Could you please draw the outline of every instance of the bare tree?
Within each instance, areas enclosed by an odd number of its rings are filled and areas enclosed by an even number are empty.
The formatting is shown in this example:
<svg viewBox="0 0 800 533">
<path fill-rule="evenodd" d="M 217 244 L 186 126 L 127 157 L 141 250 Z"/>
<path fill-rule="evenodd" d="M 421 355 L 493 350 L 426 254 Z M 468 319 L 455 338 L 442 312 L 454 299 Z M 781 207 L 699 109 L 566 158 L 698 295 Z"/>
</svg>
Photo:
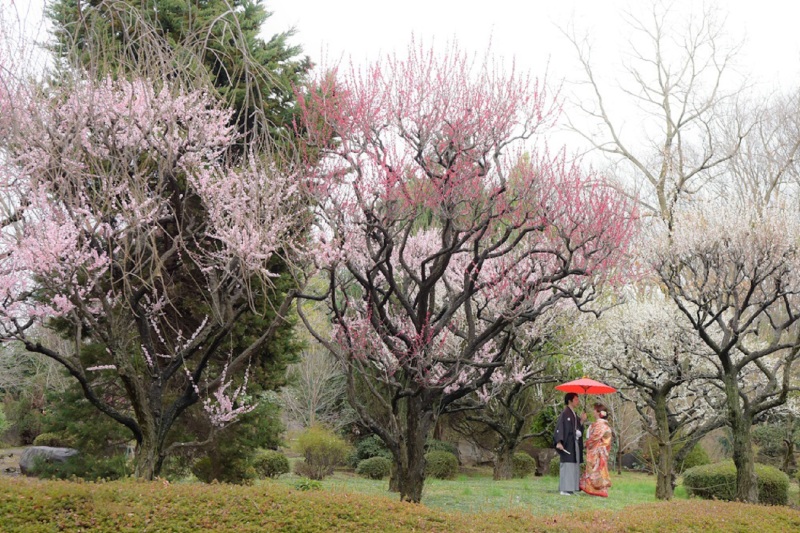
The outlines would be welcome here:
<svg viewBox="0 0 800 533">
<path fill-rule="evenodd" d="M 300 362 L 290 366 L 287 375 L 289 385 L 280 392 L 281 404 L 287 417 L 305 427 L 309 427 L 319 423 L 334 429 L 342 428 L 355 420 L 355 415 L 347 403 L 346 392 L 346 377 L 339 361 L 323 347 L 316 343 L 302 352 Z"/>
<path fill-rule="evenodd" d="M 620 188 L 638 200 L 644 213 L 658 218 L 671 226 L 675 207 L 683 200 L 694 195 L 726 169 L 723 164 L 735 156 L 748 129 L 735 112 L 741 86 L 731 86 L 727 79 L 732 77 L 732 61 L 739 48 L 724 45 L 723 25 L 708 7 L 697 17 L 681 13 L 669 4 L 657 0 L 643 16 L 626 13 L 626 28 L 629 34 L 624 71 L 613 76 L 618 86 L 603 82 L 594 64 L 588 39 L 578 37 L 574 31 L 564 32 L 573 45 L 585 75 L 583 83 L 589 90 L 589 98 L 582 95 L 576 104 L 577 112 L 568 114 L 570 127 L 595 148 L 615 161 Z"/>
</svg>

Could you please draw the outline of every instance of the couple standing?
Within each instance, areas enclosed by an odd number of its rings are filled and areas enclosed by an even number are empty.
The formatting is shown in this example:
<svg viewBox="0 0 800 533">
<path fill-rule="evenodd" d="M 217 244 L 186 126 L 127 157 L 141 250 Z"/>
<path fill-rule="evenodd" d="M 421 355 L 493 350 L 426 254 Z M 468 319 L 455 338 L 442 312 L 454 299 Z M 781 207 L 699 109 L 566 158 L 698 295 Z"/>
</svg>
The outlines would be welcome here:
<svg viewBox="0 0 800 533">
<path fill-rule="evenodd" d="M 560 473 L 559 490 L 562 495 L 570 495 L 581 490 L 591 495 L 608 497 L 607 490 L 611 485 L 608 469 L 608 459 L 613 435 L 608 420 L 608 410 L 603 404 L 594 403 L 595 422 L 591 424 L 586 441 L 586 470 L 581 476 L 580 468 L 583 452 L 583 430 L 587 417 L 586 413 L 576 414 L 580 399 L 576 393 L 568 393 L 565 397 L 565 408 L 558 419 L 554 436 L 555 445 L 560 457 Z"/>
</svg>

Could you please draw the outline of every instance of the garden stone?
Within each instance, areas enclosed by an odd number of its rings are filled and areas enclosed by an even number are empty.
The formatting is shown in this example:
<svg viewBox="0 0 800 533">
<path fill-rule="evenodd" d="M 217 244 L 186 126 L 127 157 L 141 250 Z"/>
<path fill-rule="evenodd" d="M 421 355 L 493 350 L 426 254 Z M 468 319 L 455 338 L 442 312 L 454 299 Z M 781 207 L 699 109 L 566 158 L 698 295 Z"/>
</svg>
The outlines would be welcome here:
<svg viewBox="0 0 800 533">
<path fill-rule="evenodd" d="M 24 450 L 20 458 L 19 464 L 21 473 L 25 475 L 34 475 L 30 472 L 33 467 L 37 457 L 42 457 L 49 462 L 64 462 L 70 457 L 78 454 L 78 450 L 64 447 L 34 446 Z"/>
</svg>

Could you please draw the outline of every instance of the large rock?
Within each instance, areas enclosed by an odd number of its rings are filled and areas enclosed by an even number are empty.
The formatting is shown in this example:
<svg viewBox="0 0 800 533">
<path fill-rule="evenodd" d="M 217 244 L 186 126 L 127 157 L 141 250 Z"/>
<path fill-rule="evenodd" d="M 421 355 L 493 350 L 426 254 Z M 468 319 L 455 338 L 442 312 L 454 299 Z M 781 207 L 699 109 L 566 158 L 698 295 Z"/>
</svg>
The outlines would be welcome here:
<svg viewBox="0 0 800 533">
<path fill-rule="evenodd" d="M 34 475 L 31 471 L 37 458 L 41 457 L 48 462 L 63 462 L 70 457 L 78 454 L 78 450 L 62 447 L 34 446 L 25 449 L 21 455 L 19 463 L 21 473 L 25 475 Z"/>
</svg>

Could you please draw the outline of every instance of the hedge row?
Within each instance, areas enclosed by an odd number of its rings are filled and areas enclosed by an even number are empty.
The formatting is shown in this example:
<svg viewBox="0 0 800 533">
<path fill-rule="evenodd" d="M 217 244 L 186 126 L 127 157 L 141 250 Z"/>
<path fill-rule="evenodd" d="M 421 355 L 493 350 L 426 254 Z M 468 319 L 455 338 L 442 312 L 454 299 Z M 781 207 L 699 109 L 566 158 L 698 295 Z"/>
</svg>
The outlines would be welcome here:
<svg viewBox="0 0 800 533">
<path fill-rule="evenodd" d="M 4 533 L 51 531 L 77 532 L 82 531 L 123 533 L 147 531 L 260 532 L 266 531 L 319 532 L 342 531 L 434 531 L 438 532 L 619 531 L 702 531 L 707 532 L 756 531 L 760 533 L 800 531 L 800 512 L 788 507 L 773 507 L 696 499 L 631 506 L 619 511 L 578 511 L 554 517 L 535 516 L 520 507 L 480 514 L 450 513 L 420 505 L 403 503 L 394 498 L 327 491 L 300 491 L 268 481 L 253 487 L 218 484 L 167 484 L 161 481 L 145 483 L 127 480 L 96 484 L 61 481 L 44 481 L 22 478 L 0 478 L 0 522 Z"/>
</svg>

